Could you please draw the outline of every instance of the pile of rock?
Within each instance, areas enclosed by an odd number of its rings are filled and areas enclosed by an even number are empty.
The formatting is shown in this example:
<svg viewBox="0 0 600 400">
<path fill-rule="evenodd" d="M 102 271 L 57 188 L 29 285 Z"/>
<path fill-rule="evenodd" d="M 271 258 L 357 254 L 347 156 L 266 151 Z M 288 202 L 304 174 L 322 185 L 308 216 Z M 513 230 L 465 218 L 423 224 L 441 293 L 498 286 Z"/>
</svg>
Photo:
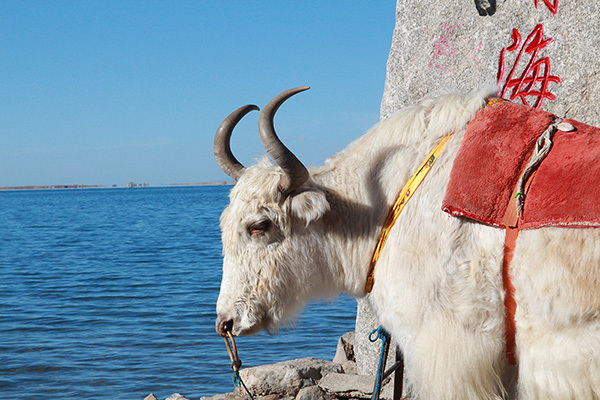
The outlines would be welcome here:
<svg viewBox="0 0 600 400">
<path fill-rule="evenodd" d="M 272 364 L 242 369 L 240 375 L 243 381 L 256 400 L 326 400 L 349 399 L 371 399 L 375 376 L 357 375 L 354 354 L 354 332 L 349 332 L 342 336 L 338 343 L 338 347 L 333 362 L 314 358 L 303 358 Z M 201 400 L 249 400 L 245 391 L 240 385 L 234 392 L 207 397 L 202 397 Z M 393 395 L 393 386 L 388 379 L 384 384 L 381 399 L 391 399 Z M 186 400 L 186 398 L 178 394 L 174 394 L 166 400 Z M 145 400 L 157 400 L 153 395 L 149 395 Z"/>
<path fill-rule="evenodd" d="M 178 393 L 175 393 L 167 398 L 166 400 L 189 400 L 184 396 Z M 147 396 L 146 396 L 144 400 L 158 400 L 155 395 L 151 393 Z"/>
</svg>

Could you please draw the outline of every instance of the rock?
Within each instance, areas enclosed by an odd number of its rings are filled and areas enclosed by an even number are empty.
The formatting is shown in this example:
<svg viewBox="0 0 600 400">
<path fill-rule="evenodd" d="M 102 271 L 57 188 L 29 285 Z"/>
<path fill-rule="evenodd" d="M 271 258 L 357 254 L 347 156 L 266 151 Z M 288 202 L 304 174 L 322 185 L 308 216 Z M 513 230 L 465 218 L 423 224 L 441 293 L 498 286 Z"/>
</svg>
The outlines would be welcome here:
<svg viewBox="0 0 600 400">
<path fill-rule="evenodd" d="M 283 396 L 278 394 L 269 394 L 271 395 L 262 396 L 261 395 L 260 400 L 294 400 L 294 397 L 287 396 Z M 247 400 L 249 399 L 247 398 L 246 398 Z"/>
<path fill-rule="evenodd" d="M 233 392 L 224 394 L 219 394 L 212 396 L 208 397 L 204 396 L 199 399 L 201 400 L 248 400 L 247 394 L 243 396 L 237 393 Z"/>
<path fill-rule="evenodd" d="M 352 361 L 347 361 L 343 364 L 342 365 L 343 373 L 348 374 L 357 374 L 357 367 L 356 362 Z"/>
<path fill-rule="evenodd" d="M 335 356 L 332 361 L 340 364 L 344 364 L 348 361 L 355 361 L 354 346 L 354 332 L 352 331 L 346 333 L 339 338 Z"/>
<path fill-rule="evenodd" d="M 249 391 L 254 395 L 259 396 L 264 396 L 272 394 L 278 394 L 284 396 L 296 396 L 300 389 L 309 386 L 313 386 L 325 375 L 332 372 L 342 373 L 342 368 L 340 364 L 314 358 L 303 358 L 299 359 L 261 366 L 248 368 L 241 370 L 240 374 Z M 243 395 L 243 388 L 236 388 L 235 393 Z"/>
<path fill-rule="evenodd" d="M 167 398 L 166 400 L 189 400 L 186 397 L 178 393 L 174 393 L 174 394 Z"/>
<path fill-rule="evenodd" d="M 336 373 L 329 373 L 319 382 L 319 386 L 325 391 L 333 397 L 341 398 L 364 399 L 370 399 L 372 395 L 375 381 L 375 376 L 361 375 L 352 375 Z M 381 399 L 391 399 L 393 396 L 393 385 L 389 384 L 391 381 L 388 377 L 383 383 L 384 385 L 381 394 Z"/>
<path fill-rule="evenodd" d="M 145 400 L 158 400 L 152 392 L 151 394 L 150 394 L 143 399 Z"/>
<path fill-rule="evenodd" d="M 320 387 L 327 392 L 337 397 L 364 398 L 371 398 L 374 382 L 374 378 L 370 376 L 360 375 L 350 375 L 335 373 L 329 373 L 319 383 Z"/>
<path fill-rule="evenodd" d="M 332 397 L 326 392 L 318 386 L 313 386 L 305 387 L 300 390 L 294 400 L 332 400 Z"/>
</svg>

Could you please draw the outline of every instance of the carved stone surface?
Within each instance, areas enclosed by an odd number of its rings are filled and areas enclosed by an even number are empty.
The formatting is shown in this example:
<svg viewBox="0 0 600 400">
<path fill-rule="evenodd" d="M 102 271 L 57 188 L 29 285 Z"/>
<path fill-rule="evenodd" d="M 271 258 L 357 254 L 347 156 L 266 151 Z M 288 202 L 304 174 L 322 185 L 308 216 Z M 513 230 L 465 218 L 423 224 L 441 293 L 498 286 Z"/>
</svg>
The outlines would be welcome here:
<svg viewBox="0 0 600 400">
<path fill-rule="evenodd" d="M 357 313 L 355 331 L 354 349 L 357 368 L 358 373 L 362 375 L 375 375 L 377 370 L 377 364 L 380 353 L 381 343 L 376 342 L 372 343 L 368 338 L 370 332 L 378 327 L 379 323 L 369 307 L 368 302 L 364 299 L 357 300 Z"/>
<path fill-rule="evenodd" d="M 545 95 L 554 95 L 557 99 L 543 98 L 541 108 L 561 116 L 567 116 L 595 126 L 600 125 L 600 110 L 589 105 L 597 104 L 600 96 L 600 44 L 598 40 L 600 33 L 600 2 L 581 2 L 561 0 L 539 0 L 536 9 L 534 0 L 524 0 L 519 2 L 482 0 L 454 2 L 425 2 L 417 0 L 398 0 L 397 5 L 397 20 L 387 67 L 387 76 L 381 111 L 383 119 L 402 107 L 447 90 L 473 91 L 487 84 L 496 85 L 502 49 L 513 44 L 515 28 L 522 39 L 513 51 L 504 50 L 504 81 L 516 64 L 512 78 L 521 82 L 526 78 L 536 76 L 540 79 L 533 89 L 540 92 L 546 67 L 550 66 L 549 75 L 561 78 L 562 82 L 546 82 Z M 539 73 L 524 73 L 529 61 L 540 64 Z M 535 33 L 528 42 L 528 37 L 540 23 L 538 43 L 536 47 Z M 537 96 L 525 96 L 528 103 L 534 106 Z M 518 63 L 516 59 L 526 41 L 530 52 L 525 48 Z M 503 96 L 508 98 L 512 88 Z M 482 16 L 480 9 L 487 10 Z"/>
</svg>

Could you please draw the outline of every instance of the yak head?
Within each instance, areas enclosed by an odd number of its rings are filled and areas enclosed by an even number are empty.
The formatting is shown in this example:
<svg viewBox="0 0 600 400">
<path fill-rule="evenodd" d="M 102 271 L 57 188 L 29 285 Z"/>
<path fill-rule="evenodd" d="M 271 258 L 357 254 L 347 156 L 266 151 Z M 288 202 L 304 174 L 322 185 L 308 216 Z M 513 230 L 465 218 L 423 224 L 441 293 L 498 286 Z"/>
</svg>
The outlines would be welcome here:
<svg viewBox="0 0 600 400">
<path fill-rule="evenodd" d="M 235 335 L 253 334 L 263 329 L 268 331 L 289 320 L 302 308 L 308 298 L 319 296 L 331 288 L 332 282 L 324 267 L 326 257 L 323 242 L 324 222 L 321 217 L 328 212 L 330 207 L 324 191 L 313 183 L 307 169 L 279 139 L 274 131 L 273 118 L 280 105 L 291 96 L 309 88 L 303 87 L 283 92 L 269 103 L 260 114 L 259 121 L 260 138 L 267 152 L 274 162 L 265 157 L 255 165 L 246 168 L 235 159 L 230 148 L 230 138 L 234 127 L 248 112 L 259 109 L 253 105 L 243 106 L 228 116 L 217 130 L 214 148 L 216 160 L 224 171 L 237 181 L 230 194 L 230 203 L 221 215 L 221 224 L 223 248 L 223 276 L 217 306 L 216 331 L 224 337 L 229 330 Z"/>
</svg>

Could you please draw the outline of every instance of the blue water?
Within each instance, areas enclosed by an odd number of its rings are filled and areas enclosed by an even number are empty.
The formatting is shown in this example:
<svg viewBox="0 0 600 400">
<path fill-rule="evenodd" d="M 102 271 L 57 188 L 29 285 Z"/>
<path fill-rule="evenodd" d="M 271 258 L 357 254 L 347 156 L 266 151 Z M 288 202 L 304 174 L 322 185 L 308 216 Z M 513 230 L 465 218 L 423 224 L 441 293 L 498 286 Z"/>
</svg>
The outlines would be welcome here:
<svg viewBox="0 0 600 400">
<path fill-rule="evenodd" d="M 223 339 L 214 333 L 215 306 L 221 277 L 221 248 L 218 218 L 227 201 L 229 186 L 156 188 L 13 191 L 0 192 L 0 394 L 2 398 L 84 399 L 89 398 L 142 399 L 152 391 L 160 400 L 178 391 L 190 399 L 232 391 L 231 370 Z M 332 359 L 338 336 L 354 328 L 355 301 L 346 296 L 335 301 L 310 304 L 295 325 L 273 336 L 263 334 L 238 339 L 237 344 L 244 367 L 309 356 Z"/>
</svg>

